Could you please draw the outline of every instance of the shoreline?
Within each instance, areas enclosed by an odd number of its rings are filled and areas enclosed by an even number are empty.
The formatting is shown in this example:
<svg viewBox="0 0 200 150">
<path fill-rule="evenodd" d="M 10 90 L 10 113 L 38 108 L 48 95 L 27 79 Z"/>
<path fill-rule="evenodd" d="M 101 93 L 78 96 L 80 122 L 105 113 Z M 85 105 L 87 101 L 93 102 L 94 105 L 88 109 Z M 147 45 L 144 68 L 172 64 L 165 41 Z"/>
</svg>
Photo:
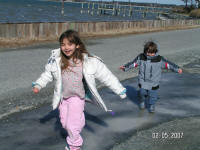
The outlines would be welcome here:
<svg viewBox="0 0 200 150">
<path fill-rule="evenodd" d="M 151 31 L 140 31 L 142 32 L 131 31 L 130 29 L 126 31 L 126 30 L 121 31 L 118 32 L 114 31 L 110 31 L 98 33 L 85 33 L 87 34 L 83 33 L 79 35 L 83 38 L 83 40 L 97 39 L 100 38 L 107 38 L 123 36 L 132 35 L 136 35 L 148 33 L 161 32 L 171 31 L 176 30 L 182 30 L 189 29 L 200 28 L 200 26 L 196 25 L 197 26 L 185 27 L 170 27 L 163 29 L 159 29 Z M 40 45 L 53 43 L 57 43 L 58 41 L 58 39 L 54 39 L 48 40 L 44 39 L 40 40 L 1 40 L 0 38 L 0 52 L 5 50 L 4 49 L 15 48 L 23 48 L 27 47 Z"/>
</svg>

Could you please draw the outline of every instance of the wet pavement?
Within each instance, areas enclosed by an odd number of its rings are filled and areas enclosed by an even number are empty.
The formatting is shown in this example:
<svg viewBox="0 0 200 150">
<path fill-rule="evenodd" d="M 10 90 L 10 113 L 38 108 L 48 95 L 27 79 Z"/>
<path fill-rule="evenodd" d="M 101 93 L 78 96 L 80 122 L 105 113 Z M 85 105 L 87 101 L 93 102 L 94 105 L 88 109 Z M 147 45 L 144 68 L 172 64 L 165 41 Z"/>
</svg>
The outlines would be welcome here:
<svg viewBox="0 0 200 150">
<path fill-rule="evenodd" d="M 87 104 L 85 112 L 86 116 L 86 125 L 82 133 L 84 140 L 83 150 L 102 150 L 111 149 L 111 147 L 117 143 L 120 143 L 132 135 L 133 135 L 140 131 L 154 127 L 164 122 L 166 122 L 192 116 L 200 116 L 200 90 L 200 74 L 189 74 L 185 73 L 181 74 L 171 73 L 163 73 L 162 79 L 159 91 L 159 99 L 156 105 L 156 114 L 150 114 L 147 110 L 141 111 L 138 109 L 137 86 L 137 78 L 128 79 L 122 83 L 127 88 L 128 96 L 125 100 L 122 100 L 107 88 L 102 88 L 100 92 L 109 108 L 111 108 L 115 113 L 114 115 L 104 112 L 99 108 L 91 104 Z M 14 114 L 4 119 L 0 120 L 0 149 L 5 150 L 15 149 L 16 150 L 43 150 L 64 149 L 66 133 L 62 128 L 58 116 L 58 111 L 51 111 L 51 107 L 48 105 L 44 105 L 37 109 Z M 162 128 L 162 130 L 152 130 L 152 132 L 148 131 L 147 135 L 149 139 L 156 140 L 152 136 L 152 134 L 158 132 L 161 136 L 161 132 L 168 132 Z M 188 137 L 184 135 L 185 134 L 184 130 L 180 130 L 172 132 L 183 133 L 183 139 Z M 140 141 L 140 142 L 145 144 L 146 140 Z M 176 127 L 176 123 L 172 125 Z"/>
</svg>

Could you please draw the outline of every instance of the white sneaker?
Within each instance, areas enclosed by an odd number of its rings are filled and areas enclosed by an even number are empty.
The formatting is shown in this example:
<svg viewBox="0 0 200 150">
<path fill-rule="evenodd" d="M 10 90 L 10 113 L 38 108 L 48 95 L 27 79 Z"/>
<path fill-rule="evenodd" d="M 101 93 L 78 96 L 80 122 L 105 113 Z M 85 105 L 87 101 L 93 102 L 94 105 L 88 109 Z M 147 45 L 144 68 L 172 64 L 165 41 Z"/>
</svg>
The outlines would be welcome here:
<svg viewBox="0 0 200 150">
<path fill-rule="evenodd" d="M 65 150 L 70 150 L 70 149 L 67 144 L 65 147 Z"/>
</svg>

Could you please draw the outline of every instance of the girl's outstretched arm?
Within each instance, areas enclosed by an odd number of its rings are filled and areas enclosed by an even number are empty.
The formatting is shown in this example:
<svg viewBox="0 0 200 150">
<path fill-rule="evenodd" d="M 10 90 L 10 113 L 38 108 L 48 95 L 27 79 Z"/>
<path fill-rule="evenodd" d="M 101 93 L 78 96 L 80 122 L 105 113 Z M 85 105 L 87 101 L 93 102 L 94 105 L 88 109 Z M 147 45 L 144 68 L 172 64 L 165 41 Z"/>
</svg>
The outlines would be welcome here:
<svg viewBox="0 0 200 150">
<path fill-rule="evenodd" d="M 107 67 L 101 60 L 96 59 L 96 61 L 94 61 L 94 65 L 96 68 L 95 75 L 94 73 L 95 78 L 96 78 L 101 82 L 111 89 L 114 93 L 118 94 L 121 98 L 125 98 L 126 96 L 126 88 L 124 88 L 117 78 Z"/>
<path fill-rule="evenodd" d="M 34 86 L 32 90 L 35 94 L 39 93 L 39 89 L 35 87 Z"/>
<path fill-rule="evenodd" d="M 56 64 L 52 61 L 48 61 L 48 62 L 45 66 L 45 70 L 36 81 L 32 83 L 32 85 L 33 89 L 32 89 L 34 93 L 38 93 L 42 88 L 46 87 L 46 86 L 49 82 L 53 81 L 53 76 L 51 70 L 53 66 L 54 65 Z"/>
</svg>

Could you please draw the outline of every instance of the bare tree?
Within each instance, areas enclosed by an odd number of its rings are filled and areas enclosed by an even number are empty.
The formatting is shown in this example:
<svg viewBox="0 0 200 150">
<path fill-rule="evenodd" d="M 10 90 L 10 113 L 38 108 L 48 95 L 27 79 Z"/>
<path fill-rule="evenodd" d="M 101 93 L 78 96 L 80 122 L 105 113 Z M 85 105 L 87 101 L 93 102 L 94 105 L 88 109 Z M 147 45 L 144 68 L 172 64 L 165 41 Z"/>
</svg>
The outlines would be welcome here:
<svg viewBox="0 0 200 150">
<path fill-rule="evenodd" d="M 200 8 L 200 0 L 195 0 L 197 7 Z"/>
<path fill-rule="evenodd" d="M 186 9 L 188 6 L 188 0 L 182 0 L 185 4 Z"/>
<path fill-rule="evenodd" d="M 190 0 L 190 2 L 191 6 L 190 4 L 191 8 L 193 6 L 193 2 L 195 2 L 197 7 L 200 8 L 200 0 Z M 189 7 L 188 6 L 188 4 L 189 0 L 182 0 L 185 4 L 185 8 Z"/>
</svg>

